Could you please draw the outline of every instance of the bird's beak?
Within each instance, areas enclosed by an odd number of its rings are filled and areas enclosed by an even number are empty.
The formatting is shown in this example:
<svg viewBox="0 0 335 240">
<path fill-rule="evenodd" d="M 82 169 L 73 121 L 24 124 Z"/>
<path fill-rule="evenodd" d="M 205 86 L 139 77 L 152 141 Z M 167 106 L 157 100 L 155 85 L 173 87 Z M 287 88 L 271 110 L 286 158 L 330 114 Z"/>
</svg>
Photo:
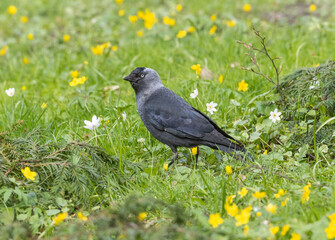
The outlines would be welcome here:
<svg viewBox="0 0 335 240">
<path fill-rule="evenodd" d="M 123 80 L 130 81 L 131 81 L 131 77 L 129 76 L 127 76 L 123 78 Z"/>
</svg>

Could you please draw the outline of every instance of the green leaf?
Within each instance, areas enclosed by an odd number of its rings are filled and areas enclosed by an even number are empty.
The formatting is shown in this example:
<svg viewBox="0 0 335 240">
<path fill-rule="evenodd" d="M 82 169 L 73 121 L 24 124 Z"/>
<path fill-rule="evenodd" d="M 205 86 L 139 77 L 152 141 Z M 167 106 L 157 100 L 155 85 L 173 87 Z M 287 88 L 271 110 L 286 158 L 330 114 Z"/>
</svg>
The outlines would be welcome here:
<svg viewBox="0 0 335 240">
<path fill-rule="evenodd" d="M 13 190 L 14 189 L 8 189 L 4 194 L 4 198 L 3 196 L 4 200 L 4 203 L 6 203 L 11 195 Z"/>
<path fill-rule="evenodd" d="M 58 209 L 49 209 L 51 210 L 46 210 L 46 214 L 49 216 L 52 216 L 57 214 L 61 211 Z"/>
</svg>

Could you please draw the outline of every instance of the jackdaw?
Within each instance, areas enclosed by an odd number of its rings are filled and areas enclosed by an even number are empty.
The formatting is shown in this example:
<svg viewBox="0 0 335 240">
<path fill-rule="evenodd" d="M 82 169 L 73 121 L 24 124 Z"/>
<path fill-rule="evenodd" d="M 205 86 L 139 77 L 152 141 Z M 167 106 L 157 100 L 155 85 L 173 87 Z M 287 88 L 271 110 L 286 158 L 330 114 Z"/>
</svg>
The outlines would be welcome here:
<svg viewBox="0 0 335 240">
<path fill-rule="evenodd" d="M 190 148 L 197 147 L 196 163 L 199 155 L 198 145 L 203 145 L 229 153 L 236 153 L 236 151 L 245 152 L 245 149 L 241 143 L 226 133 L 211 119 L 206 115 L 193 107 L 182 98 L 169 89 L 165 87 L 161 81 L 160 77 L 156 71 L 152 69 L 143 67 L 139 67 L 134 70 L 127 76 L 122 79 L 129 81 L 136 94 L 137 110 L 144 124 L 149 131 L 156 139 L 170 147 L 174 155 L 173 160 L 169 163 L 169 167 L 178 157 L 177 147 L 186 147 Z"/>
</svg>

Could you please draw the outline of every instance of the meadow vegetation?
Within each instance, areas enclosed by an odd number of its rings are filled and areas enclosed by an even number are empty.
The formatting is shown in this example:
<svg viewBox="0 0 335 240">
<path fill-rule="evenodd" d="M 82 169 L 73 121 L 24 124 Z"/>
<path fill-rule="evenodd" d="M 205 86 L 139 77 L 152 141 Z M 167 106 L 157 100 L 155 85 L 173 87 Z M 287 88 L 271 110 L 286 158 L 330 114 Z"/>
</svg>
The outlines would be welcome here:
<svg viewBox="0 0 335 240">
<path fill-rule="evenodd" d="M 309 1 L 287 0 L 214 1 L 108 0 L 93 1 L 83 0 L 66 1 L 62 0 L 0 0 L 0 239 L 245 239 L 335 239 L 335 168 L 334 164 L 335 122 L 335 65 L 333 61 L 335 49 L 335 6 L 332 0 Z M 167 169 L 172 157 L 170 149 L 150 136 L 137 114 L 135 95 L 129 83 L 121 79 L 137 67 L 151 67 L 161 75 L 163 83 L 199 110 L 207 114 L 225 131 L 243 143 L 254 156 L 255 161 L 242 161 L 206 147 L 200 147 L 199 167 L 195 168 L 195 157 L 191 149 L 180 149 L 179 161 Z M 265 50 L 255 30 L 265 37 Z"/>
</svg>

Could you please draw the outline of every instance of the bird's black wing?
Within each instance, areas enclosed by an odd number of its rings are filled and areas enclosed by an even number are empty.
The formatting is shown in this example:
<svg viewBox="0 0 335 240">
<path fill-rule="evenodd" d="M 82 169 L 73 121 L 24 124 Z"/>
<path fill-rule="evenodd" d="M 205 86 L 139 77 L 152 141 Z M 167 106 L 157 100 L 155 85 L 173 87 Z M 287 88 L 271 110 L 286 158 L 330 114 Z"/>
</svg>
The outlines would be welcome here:
<svg viewBox="0 0 335 240">
<path fill-rule="evenodd" d="M 166 89 L 161 92 L 151 96 L 145 104 L 145 115 L 149 118 L 147 119 L 156 129 L 168 132 L 178 137 L 188 138 L 193 139 L 199 139 L 205 136 L 206 133 L 212 132 L 216 127 L 200 112 L 191 107 L 187 102 L 169 90 Z"/>
</svg>

